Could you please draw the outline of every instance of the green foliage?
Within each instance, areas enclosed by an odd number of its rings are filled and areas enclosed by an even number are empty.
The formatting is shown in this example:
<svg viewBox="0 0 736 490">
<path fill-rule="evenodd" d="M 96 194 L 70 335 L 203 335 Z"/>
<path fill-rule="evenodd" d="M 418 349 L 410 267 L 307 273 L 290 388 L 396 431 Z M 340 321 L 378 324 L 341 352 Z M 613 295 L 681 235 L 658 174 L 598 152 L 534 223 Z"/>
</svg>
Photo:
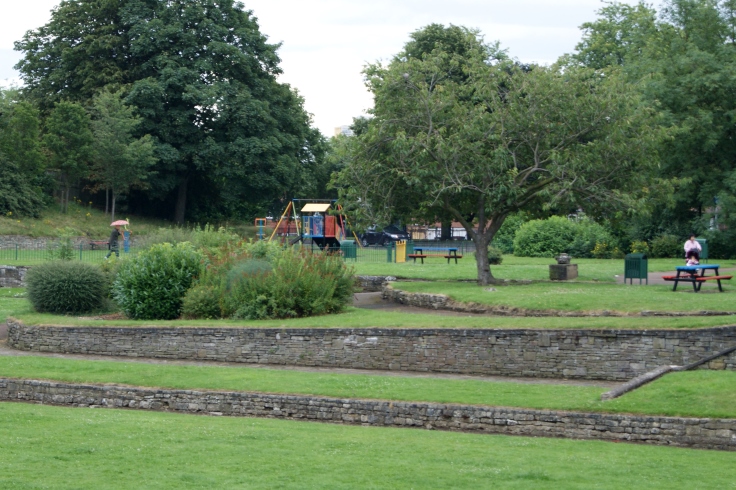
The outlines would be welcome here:
<svg viewBox="0 0 736 490">
<path fill-rule="evenodd" d="M 124 104 L 122 91 L 114 92 L 102 91 L 93 98 L 92 111 L 92 128 L 94 136 L 93 150 L 95 159 L 92 177 L 102 188 L 109 189 L 112 195 L 111 220 L 115 220 L 116 203 L 118 196 L 127 194 L 132 187 L 145 188 L 147 180 L 156 161 L 154 154 L 154 144 L 149 134 L 137 139 L 132 135 L 142 119 L 134 115 L 134 107 Z"/>
<path fill-rule="evenodd" d="M 66 100 L 89 106 L 99 91 L 123 89 L 126 103 L 142 118 L 134 137 L 150 134 L 155 143 L 156 173 L 145 181 L 151 186 L 142 193 L 155 211 L 175 209 L 174 220 L 181 225 L 187 216 L 202 221 L 237 215 L 254 216 L 285 195 L 308 194 L 320 184 L 312 171 L 319 168 L 327 146 L 321 133 L 310 125 L 310 115 L 304 110 L 302 98 L 288 85 L 278 81 L 279 69 L 278 45 L 268 43 L 251 12 L 236 0 L 193 0 L 169 2 L 139 0 L 104 2 L 86 0 L 60 3 L 47 24 L 26 34 L 15 46 L 24 56 L 18 65 L 26 94 L 46 111 Z M 145 175 L 145 165 L 132 175 Z M 157 205 L 163 199 L 168 206 Z"/>
<path fill-rule="evenodd" d="M 103 306 L 106 290 L 106 278 L 99 268 L 93 265 L 76 261 L 55 261 L 37 265 L 29 270 L 26 279 L 29 299 L 36 311 L 60 314 L 76 314 L 87 313 L 99 309 Z"/>
<path fill-rule="evenodd" d="M 65 228 L 59 232 L 59 240 L 49 243 L 48 255 L 52 259 L 67 261 L 73 260 L 76 256 L 76 250 L 72 239 L 75 235 L 73 230 L 69 228 Z"/>
<path fill-rule="evenodd" d="M 705 233 L 708 245 L 709 258 L 716 259 L 736 259 L 736 231 L 730 228 L 725 230 L 711 231 Z"/>
<path fill-rule="evenodd" d="M 676 236 L 669 234 L 663 234 L 652 239 L 650 246 L 650 250 L 652 258 L 671 258 L 682 257 L 684 254 L 682 240 Z"/>
<path fill-rule="evenodd" d="M 92 157 L 92 146 L 93 138 L 88 114 L 80 104 L 64 101 L 56 103 L 46 122 L 46 133 L 43 139 L 44 147 L 50 156 L 49 163 L 50 168 L 58 172 L 61 178 L 64 191 L 62 198 L 62 211 L 66 212 L 68 208 L 70 187 L 80 179 L 89 175 L 89 163 Z"/>
<path fill-rule="evenodd" d="M 179 317 L 184 296 L 199 272 L 201 256 L 189 242 L 173 245 L 169 243 L 157 244 L 123 262 L 113 285 L 113 297 L 127 315 L 134 319 L 173 319 Z"/>
<path fill-rule="evenodd" d="M 104 259 L 100 265 L 100 269 L 104 275 L 106 280 L 106 293 L 108 298 L 112 299 L 113 295 L 113 285 L 123 260 L 113 253 L 105 261 Z"/>
<path fill-rule="evenodd" d="M 430 26 L 415 33 L 406 49 L 387 64 L 374 63 L 365 69 L 366 82 L 376 101 L 371 118 L 345 151 L 347 164 L 334 181 L 348 211 L 363 219 L 381 214 L 389 218 L 400 212 L 408 219 L 421 212 L 451 217 L 465 226 L 477 249 L 486 249 L 508 216 L 521 210 L 532 212 L 582 207 L 593 216 L 604 216 L 620 210 L 639 206 L 656 185 L 650 177 L 656 166 L 659 145 L 666 132 L 657 126 L 654 110 L 642 103 L 642 97 L 621 76 L 611 73 L 604 77 L 592 70 L 568 66 L 523 66 L 510 60 L 494 46 L 485 44 L 476 31 Z M 493 280 L 484 252 L 476 255 L 479 283 L 486 284 Z M 421 53 L 421 57 L 411 55 L 415 46 Z"/>
<path fill-rule="evenodd" d="M 351 270 L 347 268 L 340 257 L 322 253 L 314 253 L 291 248 L 282 251 L 269 262 L 258 259 L 249 259 L 235 266 L 227 275 L 227 286 L 223 303 L 223 313 L 227 316 L 247 319 L 292 318 L 341 312 L 350 300 L 354 286 Z"/>
<path fill-rule="evenodd" d="M 575 221 L 559 216 L 553 216 L 545 220 L 534 220 L 524 223 L 516 233 L 514 243 L 515 256 L 538 257 L 552 257 L 561 253 L 567 253 L 576 258 L 609 258 L 614 248 L 611 244 L 615 241 L 604 227 L 588 219 L 583 219 Z"/>
<path fill-rule="evenodd" d="M 40 189 L 32 185 L 30 181 L 20 170 L 19 166 L 0 153 L 0 214 L 7 216 L 38 216 L 44 204 L 44 200 Z"/>
<path fill-rule="evenodd" d="M 503 224 L 492 240 L 493 245 L 497 247 L 505 254 L 514 254 L 514 248 L 513 244 L 516 233 L 521 226 L 529 220 L 529 217 L 524 213 L 513 213 L 506 218 Z"/>
<path fill-rule="evenodd" d="M 209 223 L 200 228 L 196 226 L 191 228 L 177 226 L 173 227 L 160 228 L 150 233 L 141 239 L 137 244 L 142 248 L 149 248 L 156 244 L 165 243 L 169 243 L 173 244 L 185 242 L 190 242 L 197 248 L 202 248 L 213 249 L 227 245 L 227 244 L 240 241 L 238 235 L 224 227 L 216 228 Z"/>
<path fill-rule="evenodd" d="M 221 292 L 218 288 L 207 285 L 195 285 L 189 289 L 183 299 L 181 317 L 187 319 L 214 319 L 221 318 L 222 314 L 220 304 L 221 296 Z"/>
<path fill-rule="evenodd" d="M 498 248 L 493 246 L 489 246 L 487 253 L 488 259 L 488 263 L 492 265 L 500 265 L 503 261 L 503 254 L 502 250 Z"/>
<path fill-rule="evenodd" d="M 638 253 L 649 254 L 650 250 L 649 244 L 644 241 L 633 241 L 630 246 L 631 253 Z"/>
<path fill-rule="evenodd" d="M 520 227 L 515 236 L 514 243 L 515 256 L 538 257 L 552 257 L 560 253 L 566 252 L 569 245 L 575 239 L 575 224 L 566 218 L 557 216 L 553 216 L 546 220 L 531 220 Z"/>
</svg>

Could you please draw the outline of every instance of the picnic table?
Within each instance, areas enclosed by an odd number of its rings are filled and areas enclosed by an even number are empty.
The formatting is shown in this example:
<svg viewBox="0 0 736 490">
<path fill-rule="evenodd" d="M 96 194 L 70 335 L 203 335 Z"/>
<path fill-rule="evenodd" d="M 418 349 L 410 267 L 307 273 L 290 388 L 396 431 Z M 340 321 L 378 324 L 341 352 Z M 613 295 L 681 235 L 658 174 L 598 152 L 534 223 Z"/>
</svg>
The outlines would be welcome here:
<svg viewBox="0 0 736 490">
<path fill-rule="evenodd" d="M 429 256 L 425 251 L 429 252 L 436 251 L 445 252 L 447 253 L 438 255 L 447 259 L 448 265 L 451 259 L 454 259 L 456 264 L 457 264 L 458 259 L 462 259 L 464 257 L 462 255 L 458 255 L 458 248 L 430 247 L 414 247 L 414 251 L 417 253 L 409 254 L 408 253 L 407 257 L 412 258 L 415 263 L 417 258 L 421 259 L 421 263 L 423 264 L 423 259 Z"/>
<path fill-rule="evenodd" d="M 719 291 L 723 292 L 721 280 L 730 280 L 733 276 L 729 275 L 719 276 L 719 265 L 715 264 L 705 265 L 701 264 L 692 266 L 680 266 L 676 267 L 677 274 L 673 276 L 661 276 L 666 281 L 674 281 L 673 291 L 675 291 L 679 282 L 690 282 L 693 286 L 694 292 L 699 292 L 702 286 L 705 281 L 713 280 L 717 281 L 718 285 Z M 706 271 L 710 271 L 714 271 L 714 275 L 706 275 Z"/>
</svg>

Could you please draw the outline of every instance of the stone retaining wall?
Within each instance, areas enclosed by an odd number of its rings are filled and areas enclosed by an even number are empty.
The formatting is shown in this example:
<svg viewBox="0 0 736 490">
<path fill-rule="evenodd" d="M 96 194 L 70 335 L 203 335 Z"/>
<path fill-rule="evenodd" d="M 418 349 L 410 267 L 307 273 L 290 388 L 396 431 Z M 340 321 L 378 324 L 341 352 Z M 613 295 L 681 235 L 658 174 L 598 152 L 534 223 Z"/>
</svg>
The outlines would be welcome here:
<svg viewBox="0 0 736 490">
<path fill-rule="evenodd" d="M 736 345 L 736 326 L 693 330 L 576 330 L 436 329 L 344 329 L 206 328 L 130 327 L 126 328 L 30 326 L 8 319 L 8 345 L 13 348 L 30 351 L 178 359 L 192 359 L 267 364 L 456 373 L 464 374 L 619 380 L 628 380 L 663 365 L 686 365 Z M 736 370 L 736 352 L 724 358 L 713 360 L 706 368 Z"/>
<path fill-rule="evenodd" d="M 0 378 L 0 400 L 33 402 L 61 406 L 121 408 L 237 416 L 260 417 L 327 422 L 341 424 L 393 427 L 407 427 L 514 435 L 609 440 L 736 451 L 736 419 L 720 419 L 622 415 L 428 403 L 422 402 L 398 402 L 272 394 L 153 389 L 105 385 L 101 386 Z"/>
<path fill-rule="evenodd" d="M 6 266 L 2 265 L 0 268 L 0 287 L 25 287 L 25 277 L 29 267 L 23 266 Z"/>
</svg>

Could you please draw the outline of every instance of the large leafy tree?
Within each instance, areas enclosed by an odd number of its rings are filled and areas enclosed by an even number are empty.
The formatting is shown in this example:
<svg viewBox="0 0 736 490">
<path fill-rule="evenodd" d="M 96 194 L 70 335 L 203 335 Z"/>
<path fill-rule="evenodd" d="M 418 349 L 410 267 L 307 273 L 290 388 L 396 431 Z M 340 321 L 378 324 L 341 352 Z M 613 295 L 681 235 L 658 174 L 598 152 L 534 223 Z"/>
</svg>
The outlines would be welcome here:
<svg viewBox="0 0 736 490">
<path fill-rule="evenodd" d="M 584 37 L 572 59 L 580 65 L 624 73 L 628 81 L 637 86 L 646 100 L 657 107 L 662 115 L 662 122 L 675 131 L 675 136 L 666 142 L 662 152 L 660 175 L 666 178 L 680 178 L 685 182 L 674 196 L 674 206 L 669 212 L 661 208 L 656 215 L 663 216 L 680 229 L 701 226 L 697 223 L 706 210 L 714 208 L 714 198 L 720 196 L 722 205 L 731 201 L 732 188 L 729 183 L 736 180 L 736 100 L 733 96 L 736 89 L 736 3 L 732 0 L 667 0 L 659 14 L 643 3 L 635 6 L 613 3 L 601 9 L 597 20 L 583 25 Z"/>
<path fill-rule="evenodd" d="M 142 119 L 138 135 L 149 134 L 154 138 L 158 163 L 147 195 L 148 199 L 162 199 L 174 206 L 174 218 L 181 223 L 193 209 L 201 215 L 252 213 L 276 200 L 301 190 L 309 193 L 313 184 L 308 171 L 322 158 L 324 141 L 313 127 L 298 94 L 275 78 L 280 74 L 277 46 L 268 43 L 250 12 L 233 0 L 63 0 L 46 26 L 26 34 L 15 46 L 25 54 L 18 67 L 27 86 L 26 94 L 46 109 L 60 99 L 87 102 L 103 87 L 122 88 Z"/>
<path fill-rule="evenodd" d="M 92 119 L 94 161 L 91 177 L 103 187 L 111 192 L 111 219 L 115 220 L 117 198 L 128 193 L 131 188 L 145 186 L 151 173 L 151 168 L 155 163 L 153 142 L 149 134 L 136 139 L 133 134 L 140 121 L 140 117 L 133 115 L 133 108 L 125 104 L 120 91 L 114 93 L 104 91 L 93 98 Z"/>
<path fill-rule="evenodd" d="M 366 211 L 392 213 L 398 211 L 385 197 L 398 180 L 406 191 L 400 209 L 407 219 L 438 206 L 461 223 L 475 244 L 478 282 L 485 285 L 494 281 L 487 258 L 488 247 L 507 216 L 520 210 L 549 208 L 554 205 L 583 207 L 588 214 L 596 215 L 633 206 L 656 159 L 656 147 L 661 134 L 654 129 L 651 113 L 627 84 L 613 75 L 604 76 L 592 70 L 526 67 L 501 59 L 471 31 L 466 32 L 466 41 L 473 48 L 461 53 L 445 51 L 441 46 L 420 58 L 399 56 L 386 66 L 375 64 L 365 70 L 368 87 L 375 96 L 375 107 L 367 129 L 353 140 L 347 166 L 337 180 L 344 202 L 360 215 Z"/>
<path fill-rule="evenodd" d="M 89 176 L 92 156 L 92 147 L 93 137 L 91 129 L 89 116 L 83 107 L 77 103 L 62 101 L 55 105 L 46 121 L 46 132 L 43 138 L 43 144 L 49 155 L 49 167 L 58 173 L 62 188 L 61 197 L 61 209 L 65 214 L 68 210 L 69 196 L 71 187 L 81 179 Z"/>
</svg>

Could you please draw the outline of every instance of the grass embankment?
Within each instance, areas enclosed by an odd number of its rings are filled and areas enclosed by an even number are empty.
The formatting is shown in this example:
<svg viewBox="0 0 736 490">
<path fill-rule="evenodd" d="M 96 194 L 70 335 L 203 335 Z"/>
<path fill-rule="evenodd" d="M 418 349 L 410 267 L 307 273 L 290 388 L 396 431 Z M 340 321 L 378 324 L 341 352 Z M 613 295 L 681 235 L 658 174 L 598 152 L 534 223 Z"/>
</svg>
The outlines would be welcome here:
<svg viewBox="0 0 736 490">
<path fill-rule="evenodd" d="M 602 387 L 486 381 L 481 380 L 324 373 L 240 367 L 218 367 L 154 364 L 134 362 L 70 360 L 36 356 L 0 357 L 0 376 L 15 378 L 42 379 L 79 383 L 108 383 L 179 389 L 196 389 L 315 395 L 343 398 L 355 398 L 499 406 L 580 411 L 725 418 L 736 418 L 736 373 L 725 371 L 699 371 L 670 374 L 642 388 L 615 400 L 601 402 L 600 395 L 608 389 Z"/>
<path fill-rule="evenodd" d="M 250 321 L 246 320 L 186 320 L 162 321 L 108 320 L 36 313 L 24 295 L 25 290 L 18 288 L 0 288 L 0 322 L 5 322 L 8 317 L 16 318 L 29 325 L 87 326 L 110 327 L 146 327 L 150 326 L 165 327 L 310 328 L 475 328 L 540 329 L 624 329 L 703 328 L 736 324 L 736 318 L 726 316 L 669 318 L 665 317 L 586 317 L 582 318 L 534 317 L 498 317 L 471 315 L 447 316 L 429 313 L 423 314 L 361 309 L 349 307 L 344 313 L 299 319 Z"/>
<path fill-rule="evenodd" d="M 3 442 L 0 461 L 0 488 L 153 488 L 157 487 L 194 488 L 473 488 L 501 487 L 506 488 L 684 488 L 729 488 L 736 479 L 736 453 L 596 442 L 334 425 L 263 419 L 196 417 L 178 414 L 116 410 L 85 410 L 24 404 L 0 403 L 0 438 Z"/>
<path fill-rule="evenodd" d="M 671 287 L 667 285 L 634 286 L 607 284 L 543 283 L 495 286 L 489 290 L 472 283 L 442 282 L 398 282 L 393 284 L 394 288 L 412 292 L 444 294 L 459 302 L 470 302 L 498 306 L 505 306 L 541 310 L 549 309 L 568 311 L 595 311 L 608 310 L 634 313 L 646 310 L 653 311 L 673 311 L 694 312 L 707 310 L 712 311 L 736 311 L 735 293 L 733 286 L 725 285 L 723 294 L 705 285 L 700 293 L 695 294 L 683 284 L 679 292 L 673 292 Z"/>
<path fill-rule="evenodd" d="M 11 215 L 0 215 L 0 235 L 18 235 L 32 237 L 58 237 L 62 232 L 74 236 L 86 236 L 92 239 L 105 239 L 109 237 L 111 216 L 102 211 L 80 202 L 71 202 L 68 213 L 62 214 L 56 206 L 44 210 L 39 218 L 18 217 Z M 128 219 L 131 223 L 129 228 L 135 236 L 144 236 L 162 227 L 177 226 L 170 221 L 143 217 L 122 213 L 116 213 L 116 219 Z M 225 226 L 241 236 L 248 238 L 256 238 L 256 229 L 251 222 L 245 223 L 235 222 L 213 224 L 217 226 Z M 200 225 L 188 222 L 187 227 Z"/>
<path fill-rule="evenodd" d="M 355 267 L 356 274 L 365 275 L 389 275 L 402 278 L 448 281 L 463 280 L 477 280 L 477 272 L 475 259 L 472 253 L 467 255 L 456 264 L 453 262 L 448 264 L 445 258 L 425 258 L 425 264 L 409 262 L 403 263 L 383 263 L 347 262 Z M 491 271 L 497 279 L 549 281 L 549 265 L 555 263 L 552 258 L 535 258 L 510 256 L 504 255 L 502 265 L 491 265 Z M 579 277 L 571 282 L 616 282 L 616 275 L 622 276 L 624 272 L 624 261 L 620 259 L 572 259 L 578 266 Z M 685 264 L 681 259 L 649 259 L 648 264 L 648 272 L 659 272 L 674 271 L 676 266 Z M 722 267 L 733 266 L 735 261 L 720 261 Z M 711 264 L 720 262 L 712 259 Z"/>
</svg>

